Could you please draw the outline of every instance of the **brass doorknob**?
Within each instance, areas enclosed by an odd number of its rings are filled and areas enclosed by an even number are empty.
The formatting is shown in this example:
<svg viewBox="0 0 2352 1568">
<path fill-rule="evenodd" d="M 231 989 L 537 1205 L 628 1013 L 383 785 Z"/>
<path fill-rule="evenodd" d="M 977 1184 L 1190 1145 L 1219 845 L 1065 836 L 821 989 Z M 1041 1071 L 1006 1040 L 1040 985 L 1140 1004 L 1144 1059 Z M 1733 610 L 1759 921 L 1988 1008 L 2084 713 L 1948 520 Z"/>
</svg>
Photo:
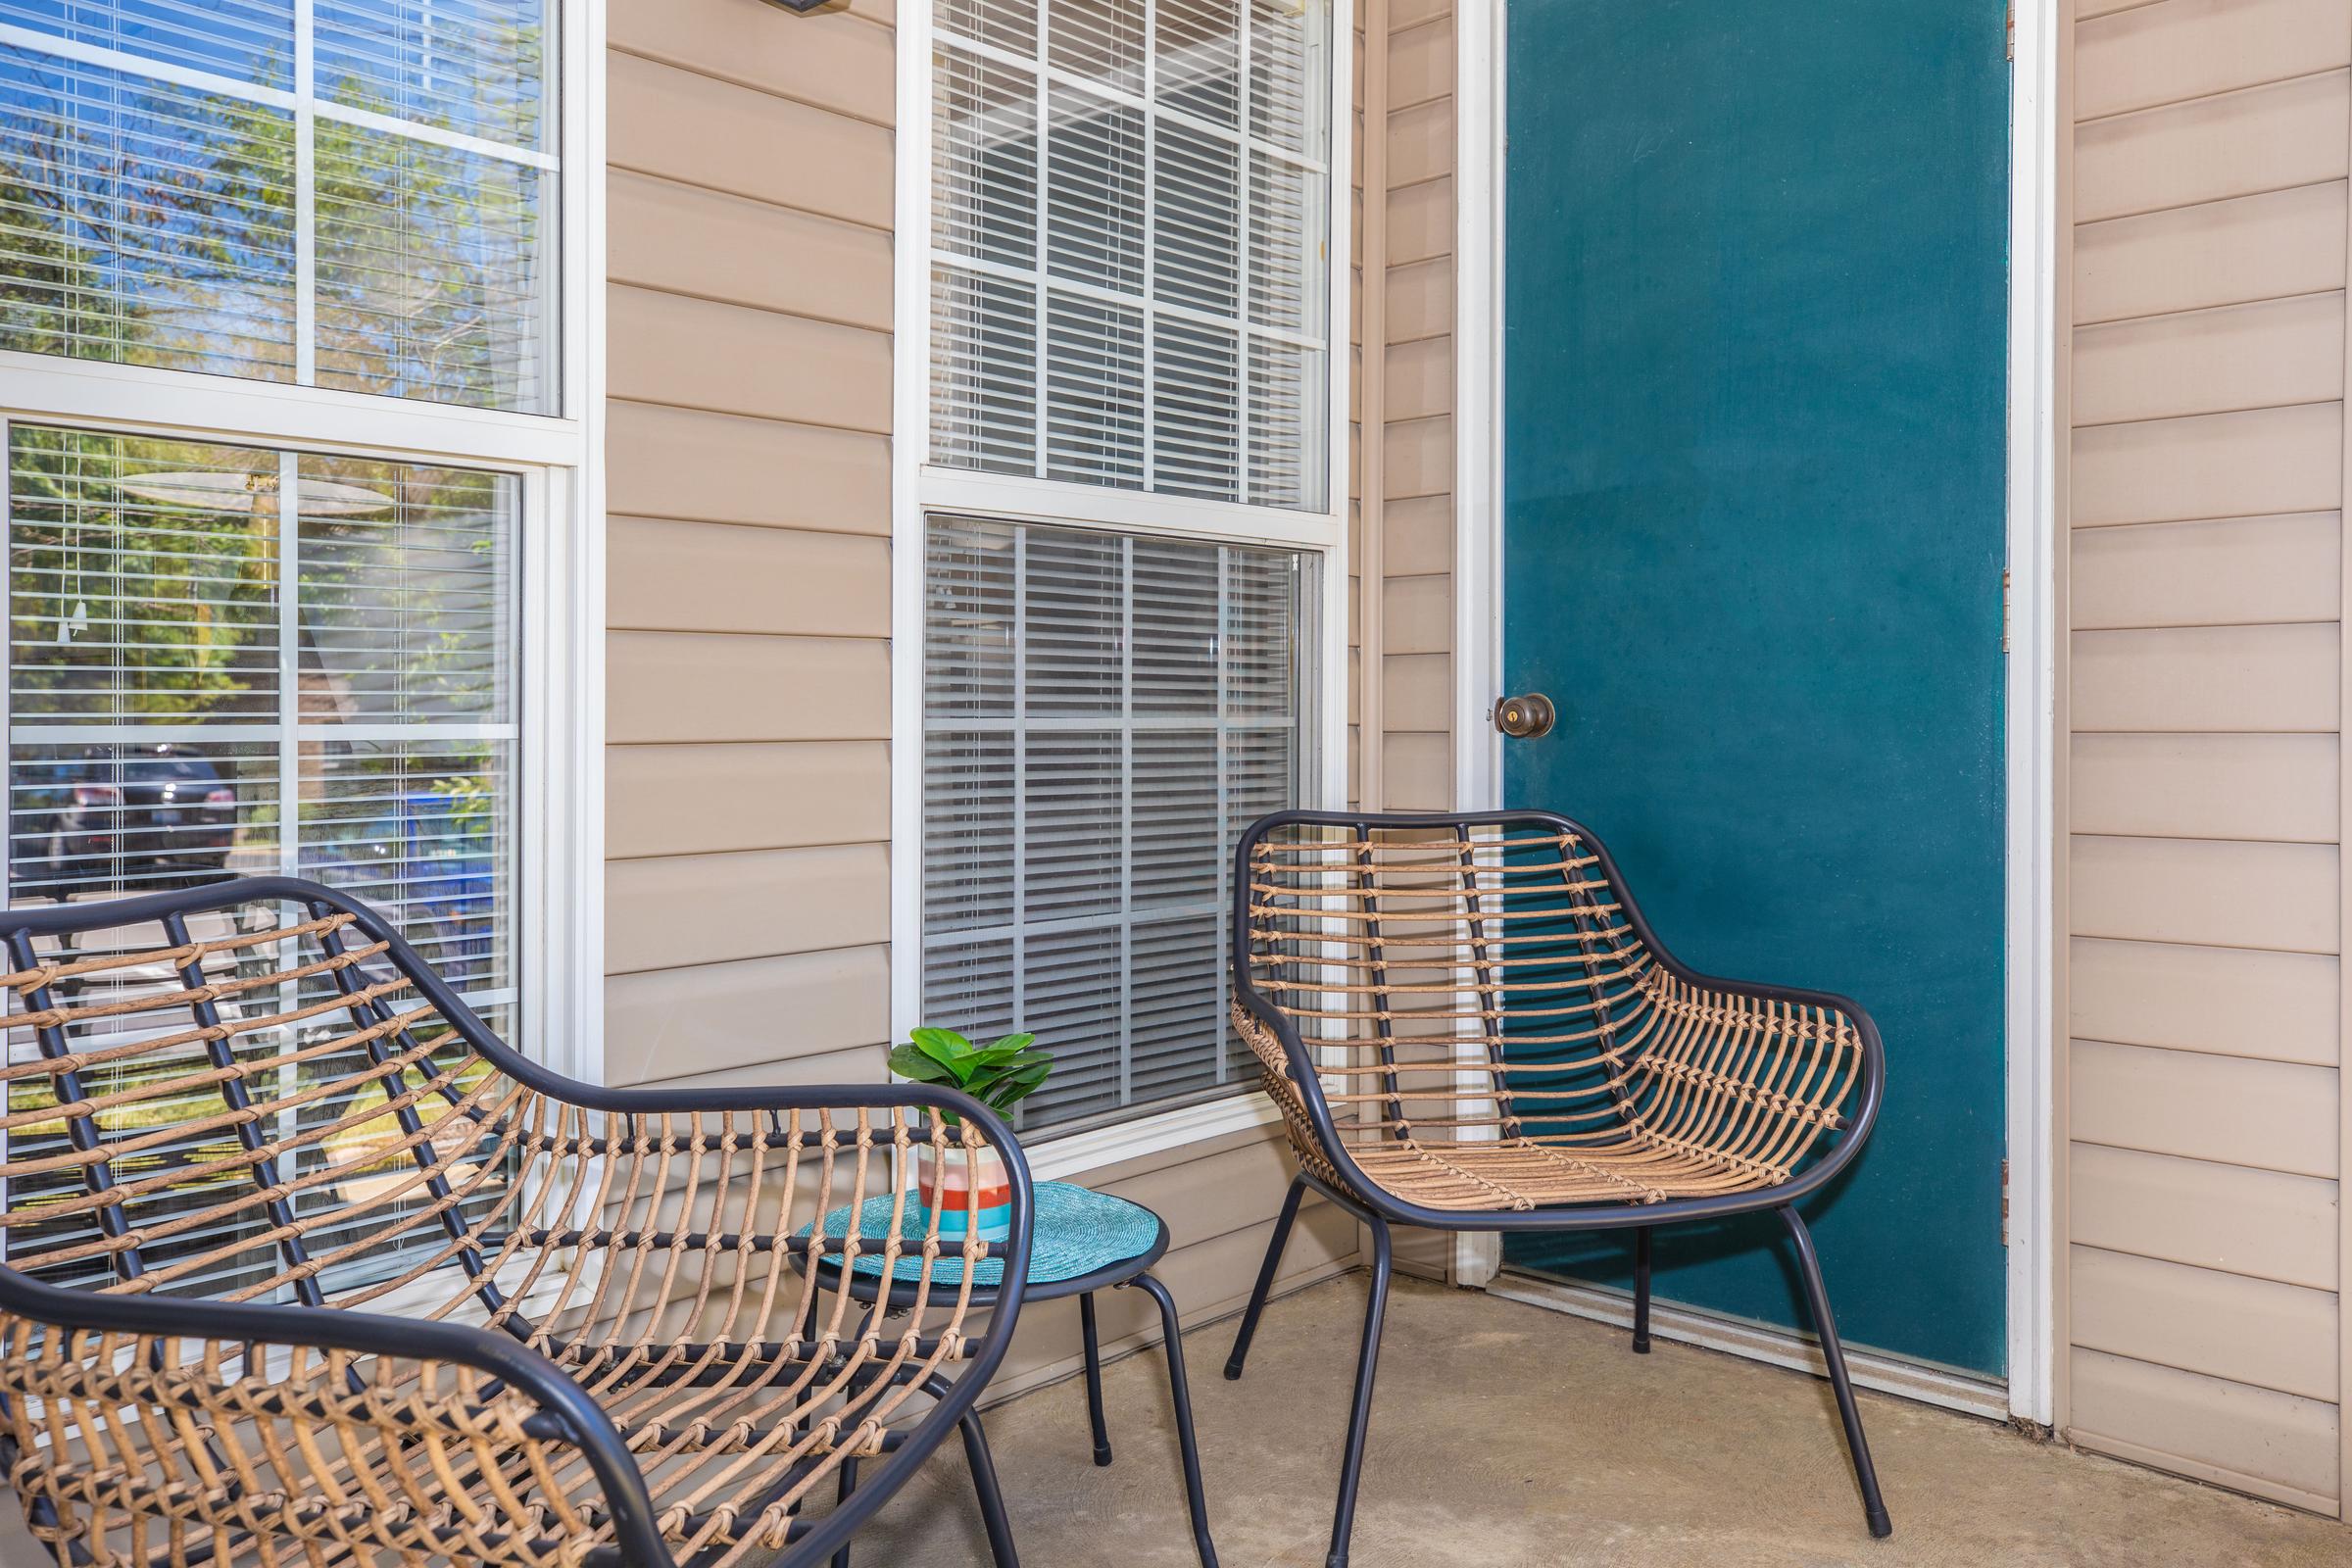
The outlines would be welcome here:
<svg viewBox="0 0 2352 1568">
<path fill-rule="evenodd" d="M 1496 728 L 1505 736 L 1522 739 L 1539 738 L 1553 729 L 1556 715 L 1552 702 L 1543 694 L 1531 693 L 1504 698 L 1496 704 L 1493 716 Z"/>
</svg>

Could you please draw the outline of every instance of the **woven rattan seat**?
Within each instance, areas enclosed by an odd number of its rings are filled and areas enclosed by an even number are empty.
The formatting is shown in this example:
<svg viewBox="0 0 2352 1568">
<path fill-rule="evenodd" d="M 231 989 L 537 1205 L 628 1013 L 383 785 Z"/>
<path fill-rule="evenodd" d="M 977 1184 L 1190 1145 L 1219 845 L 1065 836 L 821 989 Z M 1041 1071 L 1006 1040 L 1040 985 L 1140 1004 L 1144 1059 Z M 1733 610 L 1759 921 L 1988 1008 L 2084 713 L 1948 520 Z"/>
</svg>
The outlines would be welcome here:
<svg viewBox="0 0 2352 1568">
<path fill-rule="evenodd" d="M 1235 855 L 1232 968 L 1235 1028 L 1255 1054 L 1300 1165 L 1237 1339 L 1227 1375 L 1238 1377 L 1303 1191 L 1314 1188 L 1371 1230 L 1374 1275 L 1329 1562 L 1347 1561 L 1396 1225 L 1477 1231 L 1630 1230 L 1636 1246 L 1636 1349 L 1647 1349 L 1649 1234 L 1656 1225 L 1771 1208 L 1793 1237 L 1873 1533 L 1888 1530 L 1809 1235 L 1793 1205 L 1851 1162 L 1877 1115 L 1883 1061 L 1876 1028 L 1860 1007 L 1837 996 L 1699 976 L 1658 943 L 1602 845 L 1577 822 L 1545 812 L 1446 816 L 1283 812 L 1252 825 Z"/>
<path fill-rule="evenodd" d="M 814 1562 L 828 1555 L 957 1428 L 990 1486 L 971 1403 L 1004 1352 L 1024 1290 L 1032 1194 L 1003 1124 L 960 1095 L 911 1087 L 623 1092 L 574 1084 L 516 1054 L 375 911 L 318 885 L 272 879 L 9 914 L 0 1269 L 0 1448 L 34 1533 L 68 1564 L 532 1567 Z M 941 1238 L 937 1218 L 873 1226 L 852 1243 L 808 1227 L 840 1207 L 914 1201 L 896 1178 L 911 1150 L 997 1147 L 1011 1172 L 1014 1231 L 1008 1242 Z M 915 1293 L 910 1310 L 884 1314 L 818 1263 L 845 1251 L 874 1253 Z M 962 1279 L 984 1260 L 996 1271 L 983 1314 Z"/>
</svg>

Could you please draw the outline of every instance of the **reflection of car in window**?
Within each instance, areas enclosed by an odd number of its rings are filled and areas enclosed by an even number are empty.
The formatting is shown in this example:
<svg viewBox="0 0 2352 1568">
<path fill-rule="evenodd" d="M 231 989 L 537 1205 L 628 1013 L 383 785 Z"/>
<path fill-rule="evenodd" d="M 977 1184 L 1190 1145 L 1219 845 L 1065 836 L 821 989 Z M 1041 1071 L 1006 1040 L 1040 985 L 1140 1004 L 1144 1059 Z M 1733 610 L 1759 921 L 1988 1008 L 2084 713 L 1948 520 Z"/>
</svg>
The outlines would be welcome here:
<svg viewBox="0 0 2352 1568">
<path fill-rule="evenodd" d="M 12 898 L 65 899 L 80 892 L 140 893 L 191 886 L 222 878 L 237 825 L 238 793 L 210 760 L 168 743 L 138 748 L 93 748 L 80 756 L 17 761 L 10 768 L 10 890 Z"/>
</svg>

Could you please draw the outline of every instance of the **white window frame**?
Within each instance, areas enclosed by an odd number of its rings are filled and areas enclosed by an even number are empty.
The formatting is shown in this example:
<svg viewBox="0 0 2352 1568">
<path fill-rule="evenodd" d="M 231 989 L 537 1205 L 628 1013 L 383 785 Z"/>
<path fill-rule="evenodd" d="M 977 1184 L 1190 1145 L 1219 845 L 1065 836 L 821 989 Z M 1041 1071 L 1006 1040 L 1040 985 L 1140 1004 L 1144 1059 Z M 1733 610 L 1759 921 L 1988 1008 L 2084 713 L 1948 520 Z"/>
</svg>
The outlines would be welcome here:
<svg viewBox="0 0 2352 1568">
<path fill-rule="evenodd" d="M 520 414 L 186 371 L 0 351 L 0 436 L 13 421 L 457 466 L 514 473 L 521 481 L 518 549 L 519 632 L 516 920 L 518 1049 L 560 1073 L 594 1085 L 604 1082 L 603 1019 L 604 484 L 602 442 L 605 388 L 605 0 L 558 0 L 559 128 L 563 174 L 557 188 L 560 412 Z M 0 682 L 0 735 L 8 722 L 6 684 Z M 4 873 L 8 839 L 0 834 L 0 873 Z"/>
<path fill-rule="evenodd" d="M 1327 330 L 1326 506 L 1320 512 L 1213 501 L 930 465 L 932 58 L 932 0 L 907 0 L 899 17 L 894 371 L 891 915 L 891 1024 L 895 1041 L 921 1022 L 925 522 L 935 514 L 1294 549 L 1316 555 L 1320 564 L 1316 774 L 1302 788 L 1303 806 L 1338 809 L 1347 805 L 1348 773 L 1349 415 L 1350 229 L 1353 0 L 1332 0 L 1328 52 Z M 1280 1113 L 1244 1081 L 1234 1094 L 1061 1135 L 1047 1131 L 1025 1145 L 1034 1176 L 1054 1180 L 1271 1123 Z"/>
</svg>

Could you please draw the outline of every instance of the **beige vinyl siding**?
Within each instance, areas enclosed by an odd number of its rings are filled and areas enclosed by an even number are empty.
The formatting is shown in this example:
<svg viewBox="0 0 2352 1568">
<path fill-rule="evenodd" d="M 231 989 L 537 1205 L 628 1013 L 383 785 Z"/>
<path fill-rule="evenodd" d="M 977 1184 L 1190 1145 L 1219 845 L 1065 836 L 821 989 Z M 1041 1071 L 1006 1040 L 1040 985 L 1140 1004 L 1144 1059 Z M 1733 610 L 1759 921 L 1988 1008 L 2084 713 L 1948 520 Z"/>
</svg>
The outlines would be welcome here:
<svg viewBox="0 0 2352 1568">
<path fill-rule="evenodd" d="M 805 18 L 747 0 L 614 0 L 610 23 L 608 529 L 607 1069 L 611 1082 L 735 1086 L 881 1080 L 890 1026 L 891 500 L 896 35 L 891 5 L 864 0 Z M 1157 1153 L 1084 1178 L 1158 1209 L 1174 1243 L 1159 1270 L 1191 1323 L 1237 1308 L 1248 1294 L 1290 1176 L 1278 1130 L 1267 1128 Z M 1075 1309 L 1062 1302 L 1029 1318 L 992 1398 L 1068 1370 L 1078 1350 Z M 1352 1266 L 1357 1241 L 1345 1217 L 1316 1200 L 1303 1212 L 1277 1288 L 1288 1290 Z M 1158 1336 L 1123 1292 L 1102 1303 L 1114 1349 Z"/>
<path fill-rule="evenodd" d="M 2071 23 L 2069 476 L 2065 1129 L 2068 1160 L 2063 1424 L 2081 1445 L 2333 1514 L 2343 1494 L 2342 994 L 2343 647 L 2347 146 L 2352 136 L 2352 0 L 2084 0 Z"/>
</svg>

